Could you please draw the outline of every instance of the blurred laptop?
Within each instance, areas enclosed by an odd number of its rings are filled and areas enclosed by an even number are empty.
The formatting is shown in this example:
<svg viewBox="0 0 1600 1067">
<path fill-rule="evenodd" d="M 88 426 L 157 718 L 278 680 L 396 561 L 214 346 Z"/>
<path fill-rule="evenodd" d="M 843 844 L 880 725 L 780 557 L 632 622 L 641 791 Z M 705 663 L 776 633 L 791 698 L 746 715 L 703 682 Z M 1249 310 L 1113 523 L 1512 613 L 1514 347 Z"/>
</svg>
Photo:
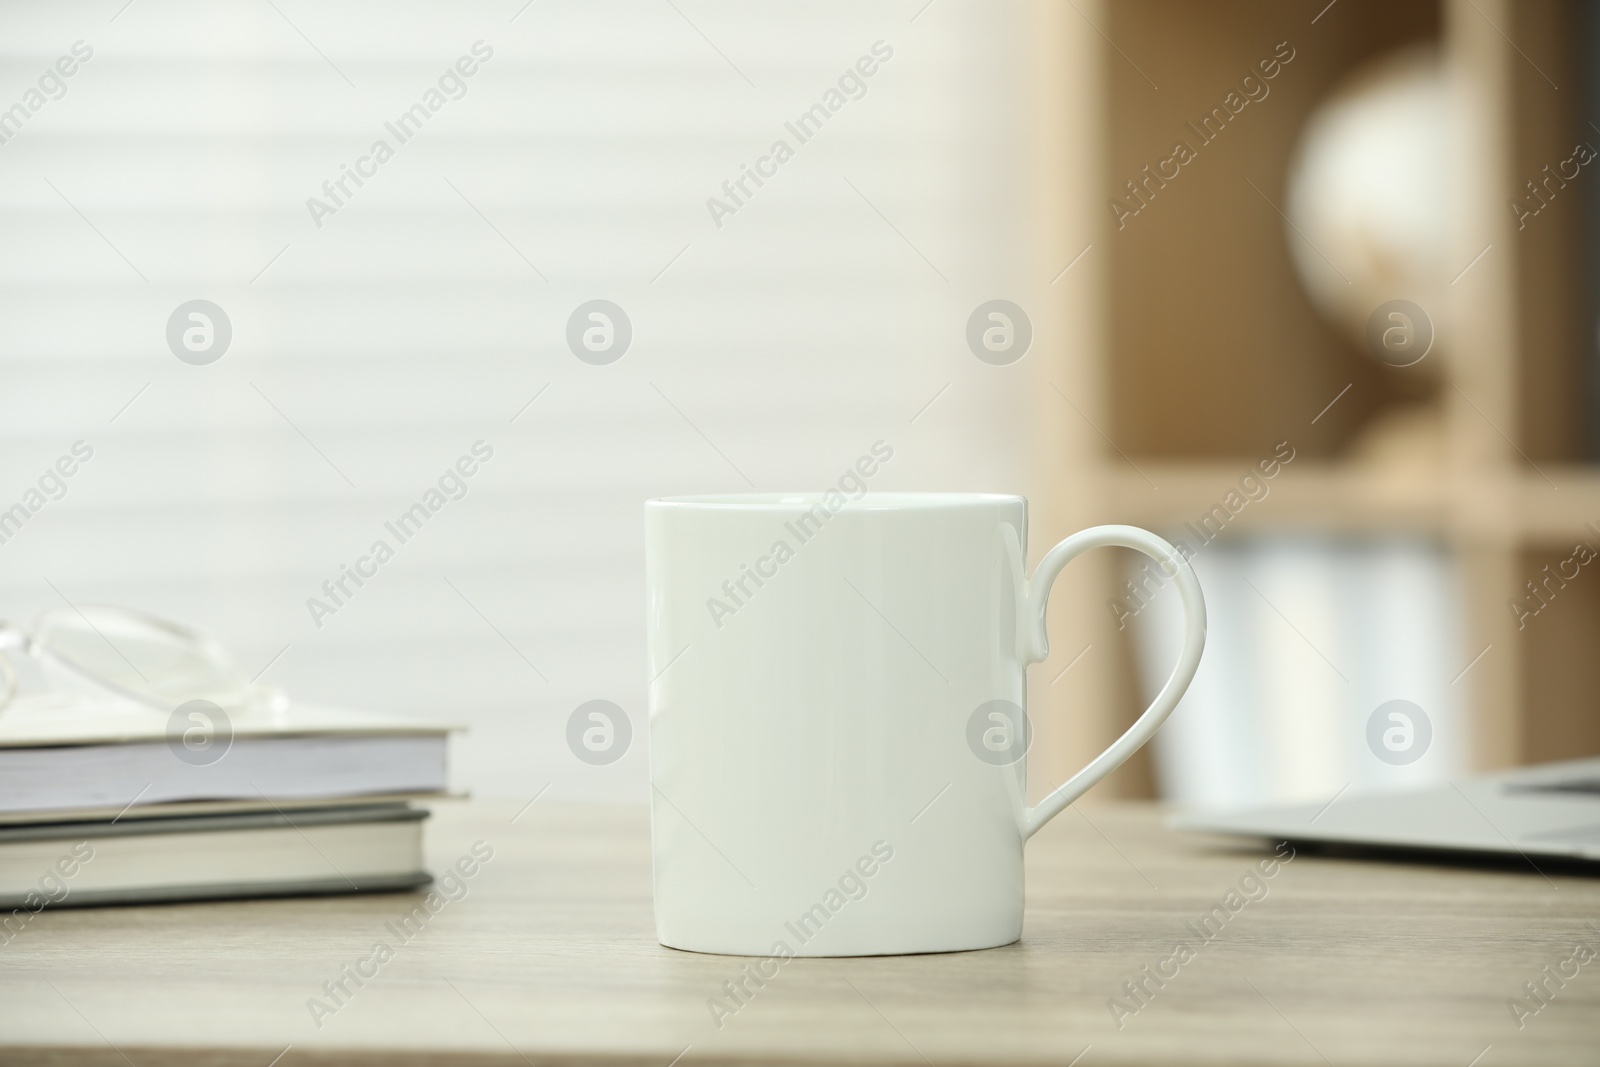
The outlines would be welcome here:
<svg viewBox="0 0 1600 1067">
<path fill-rule="evenodd" d="M 1600 861 L 1600 759 L 1586 759 L 1529 767 L 1422 789 L 1387 792 L 1342 791 L 1330 801 L 1310 804 L 1276 805 L 1229 812 L 1187 814 L 1174 817 L 1170 824 L 1179 829 L 1306 843 L 1452 853 L 1490 853 Z"/>
</svg>

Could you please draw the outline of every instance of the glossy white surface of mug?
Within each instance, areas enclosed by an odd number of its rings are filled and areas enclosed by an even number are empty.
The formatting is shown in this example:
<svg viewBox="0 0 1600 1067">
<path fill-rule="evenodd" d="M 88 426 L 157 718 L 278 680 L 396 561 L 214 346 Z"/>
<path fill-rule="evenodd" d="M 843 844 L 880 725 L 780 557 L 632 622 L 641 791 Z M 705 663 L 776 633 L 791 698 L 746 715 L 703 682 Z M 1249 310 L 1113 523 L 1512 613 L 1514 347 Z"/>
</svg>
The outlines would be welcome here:
<svg viewBox="0 0 1600 1067">
<path fill-rule="evenodd" d="M 646 509 L 654 889 L 658 936 L 665 945 L 697 951 L 762 956 L 912 953 L 993 947 L 1018 939 L 1023 917 L 1023 848 L 1028 835 L 1145 741 L 1176 701 L 1198 661 L 1205 622 L 1193 574 L 1166 542 L 1131 527 L 1098 527 L 1056 546 L 1030 584 L 1025 568 L 1026 501 L 1013 495 L 873 493 L 852 501 L 815 494 L 740 495 L 651 501 Z M 1167 561 L 1178 577 L 1192 637 L 1158 704 L 1125 737 L 1038 808 L 1026 807 L 1025 748 L 1026 665 L 1045 657 L 1043 615 L 1050 579 L 1077 552 L 1103 544 L 1129 544 Z"/>
</svg>

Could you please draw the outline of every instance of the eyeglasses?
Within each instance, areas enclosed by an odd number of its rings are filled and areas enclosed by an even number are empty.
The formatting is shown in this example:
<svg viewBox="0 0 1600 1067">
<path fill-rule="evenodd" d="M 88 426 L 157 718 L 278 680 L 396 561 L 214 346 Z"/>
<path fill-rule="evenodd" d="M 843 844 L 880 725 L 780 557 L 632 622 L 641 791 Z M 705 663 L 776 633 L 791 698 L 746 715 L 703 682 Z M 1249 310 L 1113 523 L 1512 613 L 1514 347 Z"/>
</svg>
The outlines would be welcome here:
<svg viewBox="0 0 1600 1067">
<path fill-rule="evenodd" d="M 230 710 L 281 710 L 287 703 L 281 690 L 252 682 L 239 671 L 226 651 L 214 640 L 178 624 L 131 609 L 107 606 L 87 605 L 52 610 L 39 617 L 31 631 L 0 621 L 0 652 L 21 651 L 38 660 L 52 684 L 84 683 L 166 712 L 189 700 L 204 699 Z M 0 654 L 0 710 L 10 703 L 17 690 L 17 671 L 5 656 Z"/>
</svg>

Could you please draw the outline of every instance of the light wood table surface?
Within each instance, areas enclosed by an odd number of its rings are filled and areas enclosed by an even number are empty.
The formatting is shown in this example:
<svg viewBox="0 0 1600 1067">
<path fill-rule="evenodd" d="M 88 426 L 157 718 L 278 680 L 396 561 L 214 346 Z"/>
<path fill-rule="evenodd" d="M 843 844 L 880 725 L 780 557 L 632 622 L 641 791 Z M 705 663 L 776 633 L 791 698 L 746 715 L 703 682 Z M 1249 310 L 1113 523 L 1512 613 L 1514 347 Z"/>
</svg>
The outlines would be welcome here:
<svg viewBox="0 0 1600 1067">
<path fill-rule="evenodd" d="M 1587 965 L 1519 1028 L 1507 1002 L 1583 943 L 1600 948 L 1600 879 L 1569 871 L 1406 865 L 1298 853 L 1204 945 L 1189 931 L 1271 851 L 1165 830 L 1153 806 L 1103 804 L 1065 813 L 1029 843 L 1027 927 L 1019 944 L 989 951 L 924 956 L 791 961 L 719 1029 L 706 1005 L 747 961 L 664 949 L 653 938 L 647 813 L 643 809 L 531 806 L 472 802 L 438 806 L 426 829 L 431 866 L 440 871 L 483 839 L 495 850 L 466 888 L 407 941 L 389 929 L 417 903 L 415 894 L 45 911 L 0 952 L 0 1064 L 318 1064 L 799 1064 L 1283 1064 L 1592 1065 L 1600 1063 L 1600 959 Z M 1107 1004 L 1146 964 L 1158 967 L 1180 939 L 1200 947 L 1120 1028 Z M 315 1022 L 306 1001 L 383 941 L 393 956 L 334 1013 Z"/>
</svg>

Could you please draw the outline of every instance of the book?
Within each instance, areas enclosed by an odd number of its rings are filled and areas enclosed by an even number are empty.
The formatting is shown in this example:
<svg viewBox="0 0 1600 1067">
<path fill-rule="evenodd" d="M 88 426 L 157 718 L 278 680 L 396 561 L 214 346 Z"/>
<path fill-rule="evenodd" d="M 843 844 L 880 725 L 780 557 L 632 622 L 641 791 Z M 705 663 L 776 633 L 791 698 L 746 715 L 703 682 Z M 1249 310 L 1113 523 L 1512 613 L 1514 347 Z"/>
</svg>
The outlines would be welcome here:
<svg viewBox="0 0 1600 1067">
<path fill-rule="evenodd" d="M 299 806 L 368 797 L 376 801 L 447 793 L 447 727 L 389 716 L 297 703 L 281 711 L 240 713 L 230 717 L 216 750 L 201 760 L 184 759 L 183 736 L 162 712 L 115 698 L 51 693 L 17 699 L 0 714 L 0 823 L 70 814 L 116 816 L 129 812 L 168 815 L 176 804 L 225 801 L 237 810 L 280 809 L 285 801 Z"/>
<path fill-rule="evenodd" d="M 293 812 L 265 811 L 120 820 L 67 821 L 0 827 L 0 913 L 0 943 L 11 939 L 37 911 L 51 907 L 407 890 L 432 881 L 423 866 L 421 826 L 428 813 L 399 803 L 315 809 Z"/>
</svg>

